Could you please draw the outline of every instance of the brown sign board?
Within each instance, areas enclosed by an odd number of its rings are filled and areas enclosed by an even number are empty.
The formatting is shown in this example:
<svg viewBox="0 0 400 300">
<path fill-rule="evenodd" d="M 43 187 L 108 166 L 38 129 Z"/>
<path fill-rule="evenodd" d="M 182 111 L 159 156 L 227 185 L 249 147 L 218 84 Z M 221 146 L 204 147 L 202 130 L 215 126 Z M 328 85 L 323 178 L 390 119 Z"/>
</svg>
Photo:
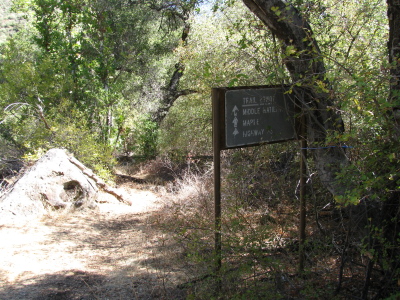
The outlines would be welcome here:
<svg viewBox="0 0 400 300">
<path fill-rule="evenodd" d="M 252 87 L 212 88 L 213 130 L 214 178 L 215 220 L 215 241 L 216 263 L 216 274 L 219 275 L 222 263 L 221 204 L 221 163 L 220 154 L 221 150 L 246 147 L 298 139 L 304 135 L 305 125 L 305 120 L 298 120 L 301 113 L 299 101 L 290 93 L 290 88 L 283 86 L 250 86 Z M 305 162 L 307 151 L 307 141 L 303 138 L 301 144 L 301 153 L 300 160 L 301 169 L 300 200 L 301 204 L 300 239 L 300 244 L 304 246 L 305 236 L 305 218 L 306 214 L 305 205 L 305 187 L 306 183 Z M 304 251 L 300 246 L 300 260 L 299 269 L 303 271 Z"/>
<path fill-rule="evenodd" d="M 297 110 L 296 103 L 294 96 L 289 93 L 289 88 L 280 86 L 257 86 L 255 87 L 215 88 L 213 91 L 213 129 L 220 132 L 214 134 L 219 134 L 219 148 L 221 150 L 241 147 L 254 146 L 266 143 L 275 143 L 284 141 L 297 139 L 297 134 L 296 130 L 297 126 L 296 114 Z"/>
</svg>

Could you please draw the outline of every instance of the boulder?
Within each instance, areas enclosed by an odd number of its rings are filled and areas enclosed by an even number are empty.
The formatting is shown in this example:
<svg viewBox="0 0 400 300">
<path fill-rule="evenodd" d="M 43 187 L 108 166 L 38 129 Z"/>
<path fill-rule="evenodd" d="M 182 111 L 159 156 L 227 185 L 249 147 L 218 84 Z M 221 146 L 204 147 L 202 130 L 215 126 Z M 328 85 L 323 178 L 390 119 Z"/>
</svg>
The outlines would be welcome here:
<svg viewBox="0 0 400 300">
<path fill-rule="evenodd" d="M 95 201 L 99 190 L 94 179 L 89 177 L 82 170 L 82 165 L 78 166 L 71 161 L 78 161 L 72 157 L 64 149 L 51 149 L 32 166 L 15 184 L 10 191 L 0 198 L 0 221 L 7 219 L 41 217 L 49 210 L 55 210 L 88 207 L 96 207 Z"/>
</svg>

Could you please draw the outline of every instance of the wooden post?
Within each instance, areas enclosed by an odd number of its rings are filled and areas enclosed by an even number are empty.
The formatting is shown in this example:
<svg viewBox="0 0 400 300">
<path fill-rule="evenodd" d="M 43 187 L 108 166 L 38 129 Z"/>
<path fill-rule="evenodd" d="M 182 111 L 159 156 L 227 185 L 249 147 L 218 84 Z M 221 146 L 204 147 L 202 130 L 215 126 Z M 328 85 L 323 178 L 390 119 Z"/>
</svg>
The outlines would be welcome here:
<svg viewBox="0 0 400 300">
<path fill-rule="evenodd" d="M 300 215 L 299 238 L 299 273 L 302 273 L 304 270 L 304 265 L 305 255 L 304 246 L 306 238 L 306 232 L 305 234 L 306 224 L 306 188 L 307 178 L 306 167 L 307 153 L 307 149 L 306 130 L 307 132 L 306 123 L 306 119 L 304 114 L 301 121 L 301 138 L 300 161 Z"/>
<path fill-rule="evenodd" d="M 220 291 L 220 273 L 222 262 L 222 254 L 221 231 L 221 169 L 220 154 L 221 150 L 220 139 L 221 141 L 220 134 L 220 123 L 219 100 L 219 92 L 216 88 L 212 89 L 213 125 L 213 152 L 214 174 L 214 197 L 215 219 L 215 226 L 214 230 L 215 234 L 215 268 L 217 279 L 217 287 Z"/>
</svg>

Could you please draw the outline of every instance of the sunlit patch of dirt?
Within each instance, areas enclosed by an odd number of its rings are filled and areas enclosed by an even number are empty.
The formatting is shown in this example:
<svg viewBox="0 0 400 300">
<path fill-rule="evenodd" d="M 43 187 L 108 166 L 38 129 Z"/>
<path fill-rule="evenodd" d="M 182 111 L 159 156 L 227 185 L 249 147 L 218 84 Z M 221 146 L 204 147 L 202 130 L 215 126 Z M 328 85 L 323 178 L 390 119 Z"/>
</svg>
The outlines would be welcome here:
<svg viewBox="0 0 400 300">
<path fill-rule="evenodd" d="M 89 210 L 59 215 L 48 216 L 39 221 L 34 221 L 16 224 L 5 224 L 0 227 L 0 299 L 185 299 L 185 294 L 177 286 L 187 278 L 178 261 L 171 260 L 172 254 L 176 251 L 173 240 L 153 227 L 148 218 L 150 212 L 160 208 L 160 200 L 153 192 L 135 190 L 125 186 L 125 192 L 133 202 L 133 206 L 128 206 L 114 201 L 106 201 L 108 196 L 102 195 L 104 199 L 97 210 Z"/>
</svg>

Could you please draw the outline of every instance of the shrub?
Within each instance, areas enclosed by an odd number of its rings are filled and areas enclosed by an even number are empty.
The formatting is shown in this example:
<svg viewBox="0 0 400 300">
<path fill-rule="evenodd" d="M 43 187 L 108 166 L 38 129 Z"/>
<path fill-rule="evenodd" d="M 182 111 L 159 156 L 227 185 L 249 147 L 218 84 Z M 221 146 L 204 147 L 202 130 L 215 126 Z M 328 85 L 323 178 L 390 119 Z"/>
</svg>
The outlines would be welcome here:
<svg viewBox="0 0 400 300">
<path fill-rule="evenodd" d="M 14 123 L 12 134 L 17 142 L 25 148 L 25 158 L 32 160 L 37 159 L 47 151 L 52 148 L 64 148 L 71 152 L 74 156 L 88 167 L 93 169 L 99 176 L 108 181 L 112 180 L 111 170 L 116 163 L 112 155 L 112 148 L 101 141 L 96 133 L 92 132 L 82 116 L 82 112 L 78 111 L 68 101 L 64 101 L 58 108 L 54 108 L 46 114 L 46 121 L 50 129 L 47 128 L 45 124 L 34 116 L 29 116 L 19 123 Z"/>
</svg>

